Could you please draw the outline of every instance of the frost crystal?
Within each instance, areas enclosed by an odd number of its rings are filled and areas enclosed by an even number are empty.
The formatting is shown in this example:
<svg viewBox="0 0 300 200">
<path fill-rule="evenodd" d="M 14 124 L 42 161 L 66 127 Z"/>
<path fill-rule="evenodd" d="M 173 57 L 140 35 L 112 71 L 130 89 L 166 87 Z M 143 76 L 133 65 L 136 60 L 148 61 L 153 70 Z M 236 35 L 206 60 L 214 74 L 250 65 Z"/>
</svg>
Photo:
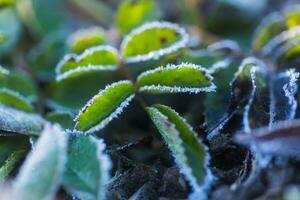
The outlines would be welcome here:
<svg viewBox="0 0 300 200">
<path fill-rule="evenodd" d="M 139 91 L 157 91 L 175 93 L 185 93 L 187 92 L 196 94 L 202 92 L 210 92 L 215 91 L 216 87 L 213 83 L 210 84 L 212 85 L 205 87 L 198 88 L 188 87 L 175 86 L 155 85 L 149 85 L 143 86 L 139 88 Z M 179 65 L 168 64 L 166 67 L 161 66 L 152 70 L 149 70 L 140 74 L 137 79 L 137 82 L 142 78 L 147 75 L 156 73 L 160 71 L 166 71 L 175 69 L 186 68 L 190 68 L 198 70 L 204 73 L 204 74 L 211 82 L 213 78 L 209 73 L 207 69 L 201 67 L 201 66 L 189 63 L 183 63 Z"/>
<path fill-rule="evenodd" d="M 109 122 L 118 117 L 118 115 L 122 113 L 123 109 L 127 107 L 132 99 L 133 99 L 135 95 L 133 94 L 128 97 L 117 107 L 115 111 L 111 113 L 108 117 L 103 120 L 97 125 L 93 127 L 86 131 L 85 132 L 86 134 L 95 132 L 100 130 L 104 128 Z M 103 95 L 103 93 L 107 91 L 107 90 L 116 86 L 117 85 L 125 83 L 131 83 L 131 81 L 123 80 L 122 81 L 116 82 L 112 84 L 107 86 L 91 99 L 87 102 L 85 106 L 80 110 L 78 114 L 74 119 L 75 123 L 76 121 L 75 127 L 77 126 L 79 118 L 82 114 L 95 100 L 97 98 Z"/>
<path fill-rule="evenodd" d="M 86 49 L 82 54 L 78 55 L 72 53 L 70 54 L 65 55 L 63 59 L 58 63 L 55 69 L 56 74 L 58 75 L 61 73 L 61 69 L 64 65 L 64 64 L 70 60 L 75 60 L 75 62 L 79 62 L 84 59 L 88 56 L 93 54 L 96 51 L 109 51 L 115 54 L 116 55 L 118 55 L 118 51 L 114 47 L 107 45 L 98 45 L 100 46 L 96 46 Z M 91 66 L 90 64 L 89 66 Z M 93 64 L 92 66 L 94 66 Z M 83 67 L 82 65 L 81 67 Z"/>
<path fill-rule="evenodd" d="M 112 166 L 111 161 L 107 155 L 104 152 L 106 146 L 103 140 L 104 139 L 97 139 L 94 137 L 90 136 L 90 137 L 97 147 L 97 156 L 99 163 L 99 169 L 101 173 L 101 174 L 98 186 L 98 194 L 102 195 L 100 196 L 98 196 L 97 199 L 105 199 L 105 195 L 106 191 L 105 189 L 105 185 L 109 180 L 110 179 L 109 172 Z"/>
<path fill-rule="evenodd" d="M 147 30 L 152 29 L 167 28 L 175 30 L 176 32 L 180 34 L 182 38 L 178 41 L 172 44 L 171 46 L 150 52 L 146 54 L 142 55 L 138 55 L 125 58 L 126 63 L 135 63 L 145 61 L 152 59 L 156 60 L 163 56 L 174 52 L 178 50 L 187 46 L 189 39 L 189 37 L 185 30 L 176 24 L 171 23 L 167 22 L 160 22 L 156 21 L 154 22 L 147 23 L 135 29 L 129 34 L 125 37 L 121 45 L 121 52 L 123 52 L 125 48 L 134 35 L 140 34 L 141 33 Z"/>
<path fill-rule="evenodd" d="M 80 66 L 74 69 L 72 69 L 64 73 L 60 74 L 56 76 L 56 81 L 60 82 L 61 81 L 69 78 L 77 74 L 82 74 L 87 72 L 98 71 L 113 71 L 117 69 L 117 67 L 112 65 L 107 66 L 97 65 L 89 65 L 87 66 L 83 66 L 85 67 Z"/>
</svg>

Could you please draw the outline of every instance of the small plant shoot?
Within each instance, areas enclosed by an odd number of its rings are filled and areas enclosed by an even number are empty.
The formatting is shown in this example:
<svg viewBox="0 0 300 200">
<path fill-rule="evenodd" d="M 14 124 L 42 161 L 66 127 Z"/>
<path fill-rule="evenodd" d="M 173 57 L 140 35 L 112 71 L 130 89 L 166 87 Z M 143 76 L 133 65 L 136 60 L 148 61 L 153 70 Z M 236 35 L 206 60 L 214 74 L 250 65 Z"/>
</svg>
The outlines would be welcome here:
<svg viewBox="0 0 300 200">
<path fill-rule="evenodd" d="M 0 0 L 0 199 L 25 200 L 50 200 L 63 199 L 86 200 L 176 200 L 265 199 L 300 200 L 300 94 L 299 90 L 300 56 L 300 2 L 293 0 L 278 1 L 266 0 L 241 1 L 237 0 L 124 0 L 120 1 L 90 0 Z"/>
</svg>

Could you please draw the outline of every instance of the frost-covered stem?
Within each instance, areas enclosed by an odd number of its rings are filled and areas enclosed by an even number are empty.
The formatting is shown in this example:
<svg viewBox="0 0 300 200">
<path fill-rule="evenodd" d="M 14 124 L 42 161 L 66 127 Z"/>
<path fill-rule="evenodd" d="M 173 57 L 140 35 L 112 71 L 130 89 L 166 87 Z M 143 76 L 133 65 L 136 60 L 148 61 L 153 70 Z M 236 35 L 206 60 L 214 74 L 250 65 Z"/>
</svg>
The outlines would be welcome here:
<svg viewBox="0 0 300 200">
<path fill-rule="evenodd" d="M 134 84 L 135 82 L 135 80 L 131 75 L 127 69 L 124 62 L 122 58 L 119 61 L 119 66 L 118 70 L 121 75 L 122 76 L 126 79 L 132 81 Z M 144 110 L 146 109 L 147 105 L 143 98 L 139 95 L 139 94 L 136 86 L 135 88 L 135 98 L 140 105 Z"/>
</svg>

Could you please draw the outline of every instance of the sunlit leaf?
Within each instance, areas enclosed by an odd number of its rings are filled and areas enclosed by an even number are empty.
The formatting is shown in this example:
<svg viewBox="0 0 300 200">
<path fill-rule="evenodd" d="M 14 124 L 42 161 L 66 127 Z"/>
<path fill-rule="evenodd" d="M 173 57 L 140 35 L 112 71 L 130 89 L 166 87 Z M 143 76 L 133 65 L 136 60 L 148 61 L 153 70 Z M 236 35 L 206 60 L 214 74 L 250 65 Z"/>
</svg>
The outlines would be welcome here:
<svg viewBox="0 0 300 200">
<path fill-rule="evenodd" d="M 186 47 L 188 40 L 188 36 L 184 29 L 175 24 L 167 22 L 151 22 L 143 25 L 135 29 L 123 39 L 121 46 L 121 53 L 126 63 L 133 63 L 151 60 L 157 60 L 162 57 L 176 52 L 177 51 Z"/>
<path fill-rule="evenodd" d="M 63 173 L 66 161 L 67 145 L 67 135 L 58 126 L 54 125 L 47 124 L 41 135 L 30 154 L 28 155 L 17 176 L 14 181 L 13 187 L 16 195 L 24 199 L 38 200 L 43 199 L 52 199 L 59 188 Z"/>
<path fill-rule="evenodd" d="M 42 129 L 43 123 L 44 125 L 44 120 L 39 116 L 35 114 L 31 114 L 20 111 L 7 107 L 4 106 L 0 104 L 0 134 L 8 134 L 8 135 L 16 133 L 27 135 L 39 135 Z"/>
<path fill-rule="evenodd" d="M 300 6 L 296 4 L 296 5 L 291 6 L 287 7 L 284 11 L 284 14 L 286 22 L 288 28 L 293 28 L 291 27 L 299 26 L 300 24 Z"/>
<path fill-rule="evenodd" d="M 61 80 L 67 77 L 72 76 L 74 77 L 82 72 L 86 72 L 90 70 L 98 70 L 107 71 L 115 70 L 117 67 L 118 59 L 117 50 L 111 46 L 103 45 L 96 46 L 85 50 L 82 54 L 78 55 L 72 54 L 67 54 L 58 64 L 56 68 L 57 80 Z"/>
<path fill-rule="evenodd" d="M 14 5 L 16 2 L 16 0 L 0 0 L 0 7 L 9 6 Z"/>
<path fill-rule="evenodd" d="M 212 82 L 212 78 L 205 69 L 200 66 L 188 63 L 183 63 L 179 65 L 169 65 L 165 67 L 161 67 L 151 70 L 145 72 L 140 75 L 137 79 L 137 84 L 139 91 L 143 92 L 156 93 L 174 93 L 178 92 L 181 93 L 185 92 L 189 93 L 210 92 L 215 90 L 215 86 Z"/>
<path fill-rule="evenodd" d="M 0 46 L 0 56 L 6 55 L 6 54 L 10 52 L 17 42 L 21 34 L 21 24 L 14 8 L 12 7 L 8 7 L 6 8 L 2 8 L 0 11 L 0 32 L 8 37 L 4 44 L 3 42 Z"/>
<path fill-rule="evenodd" d="M 253 47 L 255 50 L 259 50 L 260 49 L 265 45 L 266 45 L 268 41 L 277 35 L 281 32 L 285 30 L 286 28 L 284 21 L 284 17 L 279 13 L 271 13 L 271 14 L 264 18 L 263 20 L 258 27 L 255 34 L 253 43 Z"/>
<path fill-rule="evenodd" d="M 71 133 L 69 138 L 68 153 L 68 157 L 66 166 L 63 178 L 63 185 L 70 194 L 82 199 L 98 200 L 105 199 L 105 186 L 103 186 L 107 183 L 109 176 L 109 172 L 111 163 L 107 155 L 103 152 L 105 148 L 105 145 L 102 140 L 97 139 L 94 137 Z"/>
<path fill-rule="evenodd" d="M 83 131 L 87 133 L 91 133 L 99 130 L 105 127 L 110 121 L 118 116 L 134 97 L 134 87 L 130 81 L 120 81 L 107 86 L 102 90 L 89 101 L 80 111 L 75 119 L 76 122 L 75 129 L 79 131 Z"/>
<path fill-rule="evenodd" d="M 96 27 L 91 27 L 75 31 L 72 35 L 70 35 L 67 41 L 68 46 L 71 51 L 75 53 L 81 53 L 86 49 L 91 47 L 100 45 L 106 43 L 106 38 L 104 30 L 100 27 L 98 27 L 94 26 Z"/>
<path fill-rule="evenodd" d="M 0 103 L 5 105 L 11 107 L 27 112 L 33 112 L 34 109 L 30 102 L 28 102 L 28 100 L 20 94 L 19 93 L 8 89 L 3 88 L 1 89 L 0 87 Z"/>
<path fill-rule="evenodd" d="M 127 33 L 132 29 L 141 24 L 148 21 L 153 21 L 158 19 L 158 14 L 155 3 L 153 0 L 139 0 L 135 1 L 131 0 L 124 0 L 126 1 L 122 1 L 121 5 L 119 5 L 117 16 L 117 23 L 119 30 L 122 34 L 126 34 Z"/>
<path fill-rule="evenodd" d="M 152 120 L 159 131 L 171 152 L 176 162 L 179 167 L 181 172 L 185 175 L 187 179 L 190 183 L 194 190 L 198 190 L 200 188 L 206 188 L 210 183 L 212 179 L 212 175 L 207 167 L 209 156 L 203 143 L 200 141 L 190 125 L 172 109 L 166 106 L 162 105 L 154 105 L 154 106 L 146 108 Z"/>
</svg>

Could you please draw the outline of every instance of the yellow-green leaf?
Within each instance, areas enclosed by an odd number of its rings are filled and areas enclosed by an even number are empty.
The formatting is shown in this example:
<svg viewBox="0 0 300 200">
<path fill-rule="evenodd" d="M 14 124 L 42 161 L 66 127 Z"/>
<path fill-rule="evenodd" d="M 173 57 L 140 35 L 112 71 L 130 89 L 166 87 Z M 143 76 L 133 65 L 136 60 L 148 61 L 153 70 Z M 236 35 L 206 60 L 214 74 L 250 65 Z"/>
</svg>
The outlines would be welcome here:
<svg viewBox="0 0 300 200">
<path fill-rule="evenodd" d="M 27 112 L 33 112 L 34 110 L 34 109 L 30 102 L 23 96 L 17 92 L 4 88 L 0 88 L 0 103 L 5 105 L 11 107 Z"/>
<path fill-rule="evenodd" d="M 206 70 L 200 66 L 188 63 L 183 63 L 179 65 L 169 65 L 165 67 L 161 67 L 151 70 L 142 73 L 137 79 L 137 86 L 141 92 L 158 93 L 182 93 L 186 92 L 190 93 L 209 92 L 215 90 L 215 86 L 212 82 L 212 76 L 208 74 Z"/>
<path fill-rule="evenodd" d="M 121 46 L 121 53 L 126 63 L 134 63 L 144 61 L 153 60 L 157 60 L 163 56 L 168 55 L 182 49 L 186 47 L 188 40 L 188 36 L 185 30 L 177 25 L 167 22 L 151 22 L 143 25 L 135 29 L 123 39 Z"/>
<path fill-rule="evenodd" d="M 76 123 L 75 128 L 76 130 L 81 131 L 88 133 L 95 132 L 105 127 L 110 121 L 118 116 L 134 97 L 134 89 L 133 84 L 129 81 L 120 81 L 107 86 L 102 90 L 89 101 L 81 110 L 75 119 Z"/>
</svg>

